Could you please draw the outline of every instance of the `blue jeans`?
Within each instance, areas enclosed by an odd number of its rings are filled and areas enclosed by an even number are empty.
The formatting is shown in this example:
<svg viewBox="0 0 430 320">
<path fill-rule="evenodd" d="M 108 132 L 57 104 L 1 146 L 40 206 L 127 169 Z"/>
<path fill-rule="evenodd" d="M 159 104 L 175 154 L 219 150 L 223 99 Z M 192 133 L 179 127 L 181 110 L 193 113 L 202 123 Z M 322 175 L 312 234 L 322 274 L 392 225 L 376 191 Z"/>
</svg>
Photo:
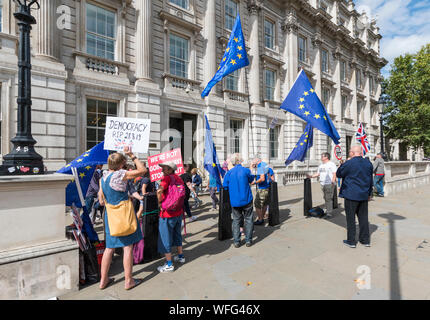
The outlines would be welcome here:
<svg viewBox="0 0 430 320">
<path fill-rule="evenodd" d="M 159 228 L 158 247 L 158 251 L 162 254 L 171 253 L 171 247 L 181 247 L 182 245 L 181 225 L 182 215 L 176 217 L 170 218 L 159 218 Z"/>
<path fill-rule="evenodd" d="M 375 175 L 374 178 L 374 184 L 376 188 L 378 194 L 380 195 L 384 195 L 383 183 L 384 175 Z"/>
<path fill-rule="evenodd" d="M 252 242 L 252 237 L 254 225 L 253 218 L 253 207 L 252 200 L 249 204 L 242 207 L 232 207 L 232 215 L 233 219 L 232 224 L 232 228 L 234 243 L 240 243 L 240 224 L 243 218 L 244 222 L 245 236 L 245 241 L 248 243 Z"/>
</svg>

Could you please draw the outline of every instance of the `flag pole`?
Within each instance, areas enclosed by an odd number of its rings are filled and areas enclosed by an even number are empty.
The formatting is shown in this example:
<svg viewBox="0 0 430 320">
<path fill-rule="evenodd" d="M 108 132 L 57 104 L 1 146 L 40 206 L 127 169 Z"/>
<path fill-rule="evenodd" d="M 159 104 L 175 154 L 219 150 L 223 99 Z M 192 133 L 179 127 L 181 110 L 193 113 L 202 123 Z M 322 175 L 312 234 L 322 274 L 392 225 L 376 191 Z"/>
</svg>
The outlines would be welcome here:
<svg viewBox="0 0 430 320">
<path fill-rule="evenodd" d="M 77 169 L 74 167 L 72 167 L 72 172 L 75 179 L 76 185 L 76 186 L 81 203 L 83 207 L 85 206 L 85 202 L 82 191 L 79 180 L 79 177 L 77 173 Z"/>
<path fill-rule="evenodd" d="M 245 71 L 246 85 L 248 93 L 248 106 L 250 118 L 249 120 L 250 122 L 251 133 L 252 149 L 255 157 L 257 156 L 255 152 L 254 138 L 253 134 L 254 134 L 252 122 L 251 105 L 250 100 L 250 96 L 248 78 L 248 74 L 247 69 L 245 66 Z M 249 142 L 249 139 L 248 140 Z"/>
</svg>

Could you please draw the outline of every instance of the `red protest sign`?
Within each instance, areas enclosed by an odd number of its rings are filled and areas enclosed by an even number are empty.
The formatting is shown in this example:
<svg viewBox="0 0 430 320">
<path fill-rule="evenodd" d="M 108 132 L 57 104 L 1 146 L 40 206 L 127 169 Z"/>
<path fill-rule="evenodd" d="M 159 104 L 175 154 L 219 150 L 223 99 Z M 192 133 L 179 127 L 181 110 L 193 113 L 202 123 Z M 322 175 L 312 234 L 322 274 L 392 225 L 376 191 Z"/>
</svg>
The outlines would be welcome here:
<svg viewBox="0 0 430 320">
<path fill-rule="evenodd" d="M 179 175 L 184 174 L 184 169 L 182 161 L 181 151 L 180 147 L 176 149 L 149 157 L 148 158 L 148 165 L 150 173 L 150 178 L 151 182 L 157 181 L 163 178 L 162 168 L 157 164 L 163 163 L 169 161 L 173 161 L 176 165 L 178 169 L 174 172 Z"/>
<path fill-rule="evenodd" d="M 334 149 L 334 154 L 337 159 L 338 160 L 342 160 L 342 150 L 340 146 L 341 145 L 336 145 Z"/>
</svg>

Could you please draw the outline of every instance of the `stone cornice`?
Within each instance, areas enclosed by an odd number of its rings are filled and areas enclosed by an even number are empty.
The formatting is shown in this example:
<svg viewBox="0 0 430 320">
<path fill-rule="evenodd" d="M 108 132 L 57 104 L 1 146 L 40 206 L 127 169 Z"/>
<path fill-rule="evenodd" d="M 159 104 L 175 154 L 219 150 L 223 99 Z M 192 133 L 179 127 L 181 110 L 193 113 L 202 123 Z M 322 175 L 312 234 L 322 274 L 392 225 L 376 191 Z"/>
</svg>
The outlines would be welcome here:
<svg viewBox="0 0 430 320">
<path fill-rule="evenodd" d="M 263 61 L 263 62 L 267 62 L 277 66 L 281 66 L 285 64 L 286 63 L 280 60 L 265 54 L 261 54 L 260 57 Z"/>
<path fill-rule="evenodd" d="M 159 14 L 160 18 L 163 19 L 165 26 L 167 22 L 169 22 L 182 26 L 187 29 L 193 31 L 194 33 L 198 33 L 202 30 L 202 26 L 198 25 L 198 24 L 187 21 L 178 16 L 173 15 L 163 10 L 161 10 Z"/>
</svg>

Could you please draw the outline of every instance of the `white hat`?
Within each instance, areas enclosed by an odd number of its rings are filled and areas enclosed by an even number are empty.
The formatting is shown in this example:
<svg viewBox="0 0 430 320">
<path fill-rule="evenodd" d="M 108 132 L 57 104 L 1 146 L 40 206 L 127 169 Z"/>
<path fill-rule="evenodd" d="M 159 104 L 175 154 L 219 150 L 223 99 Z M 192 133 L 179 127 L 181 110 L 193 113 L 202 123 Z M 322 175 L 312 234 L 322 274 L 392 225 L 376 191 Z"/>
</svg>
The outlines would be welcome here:
<svg viewBox="0 0 430 320">
<path fill-rule="evenodd" d="M 175 171 L 177 170 L 177 168 L 176 164 L 172 161 L 168 161 L 163 163 L 157 164 L 161 167 L 165 166 L 169 167 Z"/>
</svg>

